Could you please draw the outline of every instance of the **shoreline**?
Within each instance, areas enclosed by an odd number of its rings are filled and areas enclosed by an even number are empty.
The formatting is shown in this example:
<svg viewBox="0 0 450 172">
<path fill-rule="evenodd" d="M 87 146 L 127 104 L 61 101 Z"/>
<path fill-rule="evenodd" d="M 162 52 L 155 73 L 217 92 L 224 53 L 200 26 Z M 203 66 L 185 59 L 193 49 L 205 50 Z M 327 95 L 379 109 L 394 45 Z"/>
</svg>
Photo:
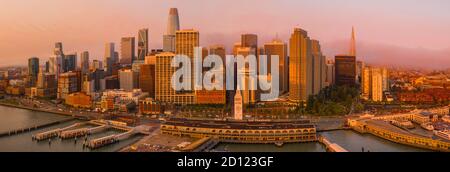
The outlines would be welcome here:
<svg viewBox="0 0 450 172">
<path fill-rule="evenodd" d="M 4 106 L 14 108 L 22 109 L 39 112 L 49 113 L 63 116 L 72 117 L 76 119 L 84 120 L 88 120 L 90 119 L 86 116 L 80 116 L 73 113 L 60 111 L 44 110 L 44 109 L 28 107 L 27 106 L 17 105 L 1 102 L 0 101 L 0 106 Z"/>
<path fill-rule="evenodd" d="M 71 117 L 68 119 L 62 120 L 62 122 L 60 121 L 53 122 L 49 124 L 45 124 L 41 126 L 38 126 L 37 129 L 39 129 L 43 128 L 62 123 L 63 122 L 67 122 L 69 121 L 78 119 L 79 120 L 90 120 L 89 117 L 85 116 L 78 116 L 72 113 L 68 112 L 55 111 L 47 110 L 36 108 L 29 107 L 18 105 L 11 104 L 2 102 L 0 102 L 0 106 L 4 106 L 5 107 L 22 109 L 31 111 L 47 113 L 63 116 L 67 117 Z M 140 140 L 139 138 L 138 140 L 129 144 L 123 146 L 112 152 L 120 152 L 120 150 L 121 150 L 132 145 Z M 6 133 L 0 133 L 2 134 L 0 137 L 8 137 L 13 135 L 8 135 L 8 132 L 4 132 Z M 27 128 L 27 130 L 25 131 L 24 129 L 24 132 L 29 132 L 32 131 Z M 28 128 L 34 129 L 37 127 L 30 127 Z M 21 129 L 17 129 L 21 131 L 23 130 Z"/>
</svg>

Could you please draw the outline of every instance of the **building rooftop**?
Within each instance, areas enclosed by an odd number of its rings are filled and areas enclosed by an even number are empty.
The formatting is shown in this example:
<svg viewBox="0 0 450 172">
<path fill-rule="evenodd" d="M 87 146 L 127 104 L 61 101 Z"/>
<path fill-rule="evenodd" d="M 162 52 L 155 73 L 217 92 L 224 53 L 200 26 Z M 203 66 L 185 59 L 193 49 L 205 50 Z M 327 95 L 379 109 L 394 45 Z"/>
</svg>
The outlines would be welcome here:
<svg viewBox="0 0 450 172">
<path fill-rule="evenodd" d="M 302 120 L 290 122 L 258 122 L 236 121 L 223 121 L 201 120 L 193 120 L 177 118 L 175 119 L 170 119 L 162 124 L 192 127 L 216 128 L 219 129 L 246 129 L 263 130 L 268 129 L 266 130 L 273 129 L 292 129 L 315 128 L 314 124 L 311 124 L 309 120 Z"/>
</svg>

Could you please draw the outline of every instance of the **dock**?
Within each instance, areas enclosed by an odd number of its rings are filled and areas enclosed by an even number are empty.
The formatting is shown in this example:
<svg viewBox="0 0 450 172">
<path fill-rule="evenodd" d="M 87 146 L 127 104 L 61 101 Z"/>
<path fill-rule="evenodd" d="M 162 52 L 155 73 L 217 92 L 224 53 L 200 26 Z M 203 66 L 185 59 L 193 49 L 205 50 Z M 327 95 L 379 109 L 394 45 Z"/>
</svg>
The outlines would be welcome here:
<svg viewBox="0 0 450 172">
<path fill-rule="evenodd" d="M 138 132 L 134 129 L 133 129 L 124 133 L 107 136 L 89 141 L 89 142 L 84 143 L 83 147 L 84 146 L 91 149 L 97 149 L 104 146 L 111 144 L 127 139 L 135 134 L 136 134 L 140 133 Z"/>
<path fill-rule="evenodd" d="M 16 135 L 19 134 L 29 132 L 43 128 L 58 124 L 64 123 L 67 122 L 74 120 L 74 118 L 71 118 L 67 119 L 59 120 L 57 121 L 48 123 L 40 125 L 32 126 L 33 127 L 28 127 L 17 129 L 12 130 L 1 133 L 0 132 L 0 137 Z"/>
<path fill-rule="evenodd" d="M 81 137 L 92 134 L 100 132 L 105 130 L 111 127 L 107 126 L 108 125 L 101 125 L 101 126 L 90 128 L 84 128 L 72 130 L 69 130 L 60 132 L 59 137 L 62 139 L 68 139 L 72 138 Z"/>
<path fill-rule="evenodd" d="M 72 129 L 73 128 L 83 125 L 83 123 L 76 123 L 74 124 L 64 128 L 60 128 L 48 131 L 42 133 L 38 133 L 38 134 L 32 136 L 32 139 L 35 140 L 39 141 L 44 140 L 55 137 L 59 136 L 61 132 Z"/>
<path fill-rule="evenodd" d="M 339 145 L 335 143 L 330 142 L 328 139 L 322 136 L 319 136 L 318 139 L 319 142 L 325 145 L 327 152 L 348 152 L 347 150 L 343 148 Z"/>
</svg>

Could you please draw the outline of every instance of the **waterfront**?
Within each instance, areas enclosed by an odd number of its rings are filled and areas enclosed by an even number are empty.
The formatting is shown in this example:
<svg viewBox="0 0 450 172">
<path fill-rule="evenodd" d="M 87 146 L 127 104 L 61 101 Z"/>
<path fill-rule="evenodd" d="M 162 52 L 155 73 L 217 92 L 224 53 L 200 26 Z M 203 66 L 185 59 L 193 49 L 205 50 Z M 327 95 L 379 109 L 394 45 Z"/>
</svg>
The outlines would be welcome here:
<svg viewBox="0 0 450 172">
<path fill-rule="evenodd" d="M 429 152 L 429 150 L 426 150 L 404 145 L 399 144 L 388 141 L 369 134 L 360 134 L 354 131 L 350 130 L 338 130 L 340 131 L 321 132 L 320 134 L 326 137 L 330 141 L 339 145 L 350 152 L 362 152 L 363 146 L 365 151 L 376 152 Z M 286 144 L 281 147 L 279 147 L 273 144 L 237 144 L 221 143 L 214 149 L 220 151 L 243 152 L 325 152 L 325 147 L 321 144 L 317 142 L 312 143 L 298 143 Z"/>
<path fill-rule="evenodd" d="M 126 140 L 94 150 L 87 149 L 83 148 L 84 138 L 78 138 L 75 143 L 75 139 L 61 140 L 58 138 L 53 138 L 50 145 L 48 141 L 35 142 L 31 139 L 33 134 L 59 128 L 68 126 L 77 122 L 82 122 L 79 120 L 74 120 L 72 121 L 54 125 L 33 131 L 15 135 L 0 137 L 0 152 L 87 152 L 91 151 L 110 152 L 117 151 L 126 146 L 140 139 L 142 136 L 134 136 Z M 22 128 L 31 127 L 69 118 L 69 117 L 59 115 L 50 113 L 38 112 L 27 110 L 8 107 L 0 106 L 0 116 L 2 120 L 0 120 L 0 131 L 4 132 L 15 129 Z M 112 129 L 99 133 L 88 136 L 88 140 L 122 132 L 120 131 Z"/>
<path fill-rule="evenodd" d="M 80 138 L 76 141 L 72 139 L 62 141 L 58 138 L 53 138 L 50 145 L 47 141 L 38 142 L 32 141 L 31 137 L 33 134 L 57 128 L 68 126 L 81 120 L 74 120 L 72 121 L 54 125 L 33 131 L 11 136 L 0 137 L 0 152 L 86 152 L 91 150 L 83 148 L 84 138 Z M 391 142 L 369 134 L 362 134 L 349 130 L 342 130 L 338 131 L 321 132 L 320 134 L 328 138 L 331 142 L 336 143 L 351 152 L 361 152 L 363 147 L 365 151 L 378 152 L 422 152 L 427 150 L 412 147 Z M 0 106 L 0 116 L 3 120 L 0 121 L 0 131 L 4 132 L 10 130 L 21 128 L 31 127 L 69 118 L 70 117 L 49 113 L 32 111 L 23 109 L 19 109 L 10 107 Z M 235 152 L 325 152 L 325 147 L 317 142 L 311 142 L 309 143 L 298 143 L 286 144 L 281 147 L 271 144 L 235 144 L 221 143 L 215 149 L 219 151 L 225 150 Z M 121 142 L 103 147 L 92 151 L 97 151 L 106 152 L 117 151 L 130 144 L 139 140 L 142 136 L 136 136 Z M 97 138 L 108 135 L 119 133 L 121 131 L 113 130 L 107 130 L 107 131 L 91 135 L 88 139 Z"/>
</svg>

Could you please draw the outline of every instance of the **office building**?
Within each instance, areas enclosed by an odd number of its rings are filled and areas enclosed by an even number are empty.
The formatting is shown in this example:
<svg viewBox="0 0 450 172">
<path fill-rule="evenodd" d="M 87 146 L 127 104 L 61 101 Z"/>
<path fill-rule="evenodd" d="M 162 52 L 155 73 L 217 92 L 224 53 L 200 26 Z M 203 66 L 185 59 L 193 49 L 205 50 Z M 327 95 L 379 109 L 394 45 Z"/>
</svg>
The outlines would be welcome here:
<svg viewBox="0 0 450 172">
<path fill-rule="evenodd" d="M 145 60 L 145 58 L 148 54 L 149 48 L 148 43 L 149 45 L 148 34 L 148 29 L 140 29 L 138 33 L 138 53 L 137 60 Z"/>
<path fill-rule="evenodd" d="M 121 56 L 120 63 L 123 64 L 128 64 L 128 65 L 132 64 L 135 60 L 135 38 L 133 37 L 125 37 L 121 39 Z"/>
<path fill-rule="evenodd" d="M 356 84 L 356 57 L 354 56 L 343 55 L 339 55 L 335 57 L 335 75 L 336 82 L 335 80 L 336 85 L 341 86 L 345 85 L 348 86 L 355 86 Z"/>
<path fill-rule="evenodd" d="M 279 58 L 279 87 L 280 93 L 284 93 L 288 91 L 289 79 L 288 77 L 289 73 L 288 59 L 287 44 L 278 39 L 275 39 L 271 42 L 267 43 L 264 45 L 265 53 L 269 58 L 268 62 L 270 65 L 270 57 L 273 55 L 277 55 Z M 270 73 L 272 69 L 268 69 L 269 74 Z"/>
<path fill-rule="evenodd" d="M 87 51 L 85 51 L 81 53 L 81 61 L 80 68 L 81 66 L 81 71 L 83 75 L 88 73 L 89 71 L 90 66 L 89 61 L 89 52 Z"/>
<path fill-rule="evenodd" d="M 177 8 L 171 8 L 169 14 L 167 28 L 166 34 L 164 35 L 163 36 L 163 50 L 166 52 L 175 52 L 176 48 L 176 31 L 180 30 L 180 25 L 178 12 Z"/>
<path fill-rule="evenodd" d="M 296 102 L 306 102 L 307 98 L 312 94 L 312 84 L 308 84 L 312 81 L 312 66 L 311 58 L 312 60 L 311 47 L 311 42 L 306 31 L 299 28 L 295 28 L 292 34 L 290 39 L 289 58 L 289 100 Z"/>
<path fill-rule="evenodd" d="M 138 88 L 138 73 L 130 69 L 120 69 L 118 73 L 120 85 L 120 89 L 122 89 L 128 91 Z"/>
<path fill-rule="evenodd" d="M 39 63 L 39 58 L 35 57 L 33 57 L 28 59 L 28 70 L 29 86 L 32 87 L 36 86 L 38 78 L 39 68 L 40 70 Z"/>
<path fill-rule="evenodd" d="M 182 91 L 178 91 L 174 90 L 171 84 L 171 79 L 176 70 L 175 68 L 171 67 L 171 62 L 175 55 L 176 54 L 168 52 L 164 52 L 156 55 L 156 67 L 155 74 L 156 78 L 155 87 L 155 96 L 157 101 L 184 105 L 187 104 L 195 104 L 195 99 L 194 94 L 190 93 L 186 93 Z"/>
</svg>

